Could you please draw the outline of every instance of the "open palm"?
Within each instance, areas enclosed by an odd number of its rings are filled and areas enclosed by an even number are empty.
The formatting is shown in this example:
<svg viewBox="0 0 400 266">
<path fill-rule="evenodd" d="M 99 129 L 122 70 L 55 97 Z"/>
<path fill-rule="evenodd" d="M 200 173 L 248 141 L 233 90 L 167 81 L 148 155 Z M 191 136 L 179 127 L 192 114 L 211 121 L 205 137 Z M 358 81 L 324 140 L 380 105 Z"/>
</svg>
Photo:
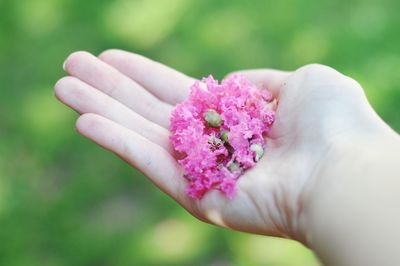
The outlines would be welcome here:
<svg viewBox="0 0 400 266">
<path fill-rule="evenodd" d="M 239 179 L 237 196 L 232 200 L 228 200 L 219 191 L 211 191 L 201 200 L 190 199 L 184 192 L 186 182 L 169 141 L 169 119 L 173 106 L 187 97 L 194 79 L 156 62 L 135 54 L 117 50 L 109 50 L 97 57 L 85 52 L 76 52 L 69 56 L 64 67 L 69 75 L 59 80 L 55 86 L 56 96 L 63 102 L 81 114 L 77 122 L 77 128 L 80 133 L 116 154 L 150 178 L 158 187 L 172 197 L 191 213 L 201 220 L 237 230 L 292 238 L 302 240 L 299 219 L 310 180 L 317 178 L 321 168 L 325 167 L 326 158 L 329 154 L 331 144 L 346 133 L 347 125 L 354 122 L 350 117 L 343 119 L 343 115 L 352 108 L 362 105 L 360 100 L 361 90 L 347 89 L 355 87 L 354 81 L 327 67 L 316 65 L 304 67 L 294 72 L 287 72 L 272 70 L 250 70 L 240 72 L 261 88 L 269 88 L 279 102 L 277 109 L 277 118 L 267 141 L 266 153 L 256 166 L 249 170 Z"/>
</svg>

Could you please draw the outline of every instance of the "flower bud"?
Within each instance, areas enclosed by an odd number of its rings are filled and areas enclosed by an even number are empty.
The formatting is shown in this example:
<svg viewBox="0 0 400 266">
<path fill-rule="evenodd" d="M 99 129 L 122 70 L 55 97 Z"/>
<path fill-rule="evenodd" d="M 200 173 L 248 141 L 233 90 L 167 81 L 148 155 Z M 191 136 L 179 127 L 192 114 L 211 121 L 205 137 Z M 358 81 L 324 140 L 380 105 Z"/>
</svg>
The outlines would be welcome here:
<svg viewBox="0 0 400 266">
<path fill-rule="evenodd" d="M 221 126 L 222 122 L 222 118 L 221 117 L 215 110 L 211 109 L 208 109 L 204 114 L 204 118 L 205 120 L 208 124 L 208 126 L 217 128 Z"/>
<path fill-rule="evenodd" d="M 264 154 L 264 150 L 262 146 L 259 144 L 253 144 L 250 146 L 250 150 L 255 152 L 255 161 L 258 162 L 263 155 Z"/>
<path fill-rule="evenodd" d="M 230 162 L 229 164 L 228 162 L 227 168 L 228 168 L 230 172 L 235 172 L 240 171 L 240 169 L 239 164 L 234 162 Z"/>
<path fill-rule="evenodd" d="M 228 134 L 229 136 L 229 131 L 224 130 L 220 132 L 220 138 L 223 142 L 228 143 L 229 143 Z"/>
</svg>

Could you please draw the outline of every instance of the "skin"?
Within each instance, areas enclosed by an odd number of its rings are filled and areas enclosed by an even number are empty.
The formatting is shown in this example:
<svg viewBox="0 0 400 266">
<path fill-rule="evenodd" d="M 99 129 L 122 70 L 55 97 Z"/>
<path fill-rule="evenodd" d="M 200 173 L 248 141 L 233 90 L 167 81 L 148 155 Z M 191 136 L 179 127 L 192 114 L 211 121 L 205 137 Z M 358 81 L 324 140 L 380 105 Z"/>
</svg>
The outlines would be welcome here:
<svg viewBox="0 0 400 266">
<path fill-rule="evenodd" d="M 276 121 L 268 137 L 266 151 L 257 165 L 243 175 L 237 183 L 238 193 L 234 200 L 229 200 L 217 191 L 208 192 L 201 201 L 188 198 L 184 192 L 186 184 L 174 152 L 169 143 L 169 116 L 174 106 L 186 98 L 195 79 L 142 56 L 118 50 L 107 50 L 97 57 L 85 52 L 75 52 L 68 57 L 63 66 L 68 75 L 59 80 L 55 86 L 55 92 L 58 99 L 81 114 L 76 124 L 79 133 L 114 153 L 146 175 L 156 186 L 169 195 L 194 216 L 206 222 L 235 230 L 294 239 L 313 249 L 325 265 L 387 265 L 381 262 L 400 262 L 399 247 L 387 243 L 400 243 L 399 229 L 396 234 L 372 232 L 378 225 L 368 212 L 375 212 L 390 221 L 385 224 L 394 226 L 400 223 L 399 211 L 393 206 L 400 206 L 400 197 L 394 188 L 400 185 L 396 156 L 400 154 L 400 137 L 380 119 L 369 104 L 361 87 L 357 82 L 329 67 L 321 65 L 308 65 L 291 72 L 266 69 L 239 71 L 262 89 L 268 88 L 278 100 Z M 373 245 L 374 239 L 388 252 L 373 256 L 373 252 L 365 259 L 356 259 L 379 246 Z M 370 194 L 383 196 L 382 203 L 361 202 L 353 199 L 371 199 Z M 366 228 L 353 225 L 364 224 Z M 391 147 L 389 151 L 381 147 Z"/>
</svg>

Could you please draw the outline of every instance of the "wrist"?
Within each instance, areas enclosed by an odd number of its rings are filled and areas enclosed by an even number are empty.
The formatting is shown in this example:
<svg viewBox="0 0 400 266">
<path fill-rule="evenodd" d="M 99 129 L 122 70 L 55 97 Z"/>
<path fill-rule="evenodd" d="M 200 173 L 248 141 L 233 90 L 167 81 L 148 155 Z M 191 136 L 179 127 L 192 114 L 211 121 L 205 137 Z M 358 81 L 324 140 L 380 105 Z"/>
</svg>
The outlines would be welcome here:
<svg viewBox="0 0 400 266">
<path fill-rule="evenodd" d="M 391 197 L 399 193 L 390 190 L 390 183 L 394 187 L 398 187 L 398 181 L 396 177 L 399 169 L 395 161 L 400 152 L 400 137 L 390 129 L 376 127 L 376 129 L 367 133 L 348 136 L 334 142 L 327 153 L 326 164 L 321 165 L 305 187 L 302 196 L 302 210 L 299 216 L 299 223 L 305 244 L 314 250 L 325 263 L 341 264 L 351 262 L 345 258 L 353 259 L 357 257 L 360 264 L 365 265 L 363 258 L 364 252 L 374 251 L 370 243 L 375 241 L 370 231 L 383 225 L 381 219 L 388 219 L 392 211 L 390 207 Z M 400 220 L 400 216 L 396 215 L 391 221 Z M 400 203 L 400 196 L 395 196 L 394 200 Z"/>
</svg>

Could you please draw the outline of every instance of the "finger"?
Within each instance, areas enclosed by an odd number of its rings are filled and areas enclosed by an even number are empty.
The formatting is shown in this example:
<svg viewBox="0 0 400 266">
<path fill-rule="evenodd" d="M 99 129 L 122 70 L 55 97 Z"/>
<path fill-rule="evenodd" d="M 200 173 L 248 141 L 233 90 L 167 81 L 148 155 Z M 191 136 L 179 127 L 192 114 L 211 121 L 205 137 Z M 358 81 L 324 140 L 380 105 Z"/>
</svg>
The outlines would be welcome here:
<svg viewBox="0 0 400 266">
<path fill-rule="evenodd" d="M 182 101 L 187 98 L 191 86 L 194 82 L 196 80 L 183 74 L 162 64 L 149 59 L 137 54 L 131 53 L 115 49 L 111 50 L 108 50 L 99 55 L 99 58 L 111 65 L 140 84 L 145 88 L 162 100 L 174 105 Z"/>
<path fill-rule="evenodd" d="M 67 58 L 64 65 L 67 72 L 71 75 L 87 83 L 97 89 L 109 95 L 127 106 L 142 116 L 166 128 L 169 128 L 169 117 L 172 110 L 172 106 L 159 100 L 154 96 L 134 81 L 124 75 L 114 68 L 100 60 L 96 57 L 86 52 L 75 52 Z"/>
<path fill-rule="evenodd" d="M 71 76 L 60 79 L 55 86 L 55 92 L 56 96 L 59 100 L 78 112 L 82 114 L 87 113 L 93 113 L 101 115 L 134 131 L 153 142 L 154 142 L 171 152 L 172 150 L 169 140 L 169 131 L 162 127 L 144 118 L 114 99 L 76 78 Z"/>
<path fill-rule="evenodd" d="M 244 70 L 231 73 L 227 76 L 234 74 L 240 74 L 244 76 L 257 86 L 264 89 L 268 89 L 272 93 L 274 97 L 278 97 L 281 88 L 284 84 L 287 79 L 292 73 L 292 72 L 276 70 L 268 69 L 252 69 L 248 70 Z"/>
<path fill-rule="evenodd" d="M 124 160 L 139 170 L 147 176 L 163 191 L 177 200 L 184 192 L 185 182 L 179 167 L 176 161 L 168 152 L 158 145 L 138 134 L 110 120 L 95 114 L 84 114 L 78 120 L 76 126 L 79 133 L 95 142 L 104 148 L 115 153 Z"/>
</svg>

